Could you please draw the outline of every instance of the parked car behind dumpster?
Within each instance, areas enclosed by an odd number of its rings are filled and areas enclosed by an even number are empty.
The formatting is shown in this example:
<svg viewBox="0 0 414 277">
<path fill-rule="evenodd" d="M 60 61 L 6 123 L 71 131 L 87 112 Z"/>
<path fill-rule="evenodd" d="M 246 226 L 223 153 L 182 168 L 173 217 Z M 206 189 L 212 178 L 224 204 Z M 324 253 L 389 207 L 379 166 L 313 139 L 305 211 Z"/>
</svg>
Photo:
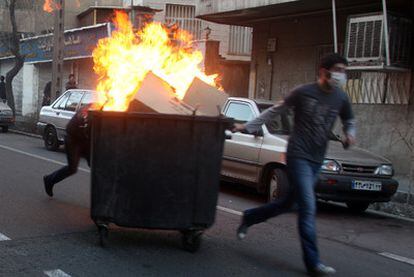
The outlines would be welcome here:
<svg viewBox="0 0 414 277">
<path fill-rule="evenodd" d="M 261 192 L 267 192 L 270 201 L 282 197 L 289 185 L 285 170 L 285 160 L 288 138 L 293 125 L 293 116 L 289 111 L 285 111 L 271 124 L 263 125 L 262 132 L 254 135 L 242 133 L 228 134 L 226 140 L 221 174 L 223 178 L 237 181 L 255 187 Z M 345 150 L 339 141 L 330 141 L 326 157 L 322 166 L 322 172 L 316 188 L 316 194 L 319 199 L 345 202 L 349 208 L 355 211 L 365 211 L 370 203 L 377 202 L 387 202 L 396 191 L 399 183 L 392 178 L 394 172 L 391 162 L 384 158 L 373 154 L 365 150 L 355 147 Z M 256 117 L 263 111 L 274 104 L 269 101 L 256 101 L 244 98 L 229 98 L 224 106 L 223 113 L 241 123 L 248 121 Z"/>
<path fill-rule="evenodd" d="M 93 102 L 95 92 L 91 90 L 73 89 L 68 90 L 57 99 L 49 106 L 42 107 L 39 116 L 39 120 L 37 124 L 37 129 L 39 134 L 42 135 L 46 149 L 53 151 L 57 150 L 60 145 L 64 143 L 65 129 L 68 122 L 81 107 L 89 104 Z"/>
</svg>

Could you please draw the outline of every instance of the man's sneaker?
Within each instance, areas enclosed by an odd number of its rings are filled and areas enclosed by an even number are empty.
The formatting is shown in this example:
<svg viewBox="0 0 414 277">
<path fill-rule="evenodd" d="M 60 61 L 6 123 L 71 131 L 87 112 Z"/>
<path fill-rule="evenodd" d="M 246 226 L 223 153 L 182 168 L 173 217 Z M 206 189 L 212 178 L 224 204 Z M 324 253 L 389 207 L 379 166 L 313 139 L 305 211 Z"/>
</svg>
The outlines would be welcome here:
<svg viewBox="0 0 414 277">
<path fill-rule="evenodd" d="M 237 230 L 237 236 L 239 240 L 243 240 L 246 237 L 248 228 L 247 224 L 245 222 L 244 217 L 243 215 L 241 222 L 241 223 Z"/>
<path fill-rule="evenodd" d="M 53 184 L 50 183 L 47 178 L 47 176 L 46 174 L 43 178 L 45 190 L 48 196 L 53 197 Z"/>
<path fill-rule="evenodd" d="M 322 264 L 318 264 L 316 267 L 309 271 L 309 275 L 312 276 L 322 276 L 331 275 L 336 273 L 336 270 L 333 268 Z"/>
</svg>

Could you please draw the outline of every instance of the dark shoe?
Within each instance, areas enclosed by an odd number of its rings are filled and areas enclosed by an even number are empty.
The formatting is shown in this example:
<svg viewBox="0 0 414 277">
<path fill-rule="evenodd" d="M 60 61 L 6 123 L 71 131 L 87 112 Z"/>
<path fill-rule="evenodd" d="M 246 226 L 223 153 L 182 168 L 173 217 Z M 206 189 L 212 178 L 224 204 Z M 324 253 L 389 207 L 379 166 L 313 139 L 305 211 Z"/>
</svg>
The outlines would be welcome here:
<svg viewBox="0 0 414 277">
<path fill-rule="evenodd" d="M 242 240 L 246 237 L 248 228 L 247 224 L 245 224 L 244 220 L 244 216 L 242 219 L 242 223 L 240 225 L 237 230 L 237 236 L 239 240 Z"/>
<path fill-rule="evenodd" d="M 334 268 L 321 264 L 320 264 L 313 268 L 313 269 L 308 271 L 309 275 L 312 276 L 324 276 L 331 275 L 336 273 L 336 271 Z"/>
<path fill-rule="evenodd" d="M 45 190 L 48 196 L 53 197 L 53 184 L 48 181 L 47 176 L 46 174 L 43 178 Z"/>
</svg>

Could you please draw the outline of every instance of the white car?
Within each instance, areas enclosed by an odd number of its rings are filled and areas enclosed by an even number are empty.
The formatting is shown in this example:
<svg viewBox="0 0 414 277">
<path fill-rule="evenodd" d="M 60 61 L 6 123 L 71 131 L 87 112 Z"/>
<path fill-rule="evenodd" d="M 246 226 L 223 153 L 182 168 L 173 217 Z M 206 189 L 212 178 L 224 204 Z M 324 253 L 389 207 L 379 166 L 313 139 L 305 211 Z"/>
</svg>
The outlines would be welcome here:
<svg viewBox="0 0 414 277">
<path fill-rule="evenodd" d="M 12 109 L 4 102 L 0 100 L 0 127 L 2 128 L 2 132 L 7 132 L 10 125 L 14 124 L 15 119 L 13 115 Z"/>
<path fill-rule="evenodd" d="M 96 92 L 92 90 L 76 89 L 69 89 L 57 99 L 49 106 L 42 107 L 37 125 L 38 132 L 43 136 L 44 142 L 46 149 L 53 151 L 57 150 L 64 142 L 64 137 L 66 133 L 66 125 L 74 115 L 81 107 L 92 103 Z"/>
</svg>

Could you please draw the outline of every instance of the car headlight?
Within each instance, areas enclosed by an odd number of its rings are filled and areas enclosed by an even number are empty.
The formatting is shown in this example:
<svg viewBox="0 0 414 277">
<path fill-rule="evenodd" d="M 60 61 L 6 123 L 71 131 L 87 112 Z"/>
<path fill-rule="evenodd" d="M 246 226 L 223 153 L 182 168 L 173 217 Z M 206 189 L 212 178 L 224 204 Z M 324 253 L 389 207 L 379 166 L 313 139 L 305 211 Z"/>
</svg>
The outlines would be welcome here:
<svg viewBox="0 0 414 277">
<path fill-rule="evenodd" d="M 392 176 L 394 172 L 393 171 L 393 167 L 390 165 L 383 165 L 379 166 L 375 171 L 376 176 L 377 175 L 388 176 Z"/>
<path fill-rule="evenodd" d="M 327 159 L 323 161 L 322 168 L 321 166 L 322 171 L 333 172 L 339 172 L 340 170 L 340 166 L 336 161 L 332 160 L 329 160 Z"/>
</svg>

